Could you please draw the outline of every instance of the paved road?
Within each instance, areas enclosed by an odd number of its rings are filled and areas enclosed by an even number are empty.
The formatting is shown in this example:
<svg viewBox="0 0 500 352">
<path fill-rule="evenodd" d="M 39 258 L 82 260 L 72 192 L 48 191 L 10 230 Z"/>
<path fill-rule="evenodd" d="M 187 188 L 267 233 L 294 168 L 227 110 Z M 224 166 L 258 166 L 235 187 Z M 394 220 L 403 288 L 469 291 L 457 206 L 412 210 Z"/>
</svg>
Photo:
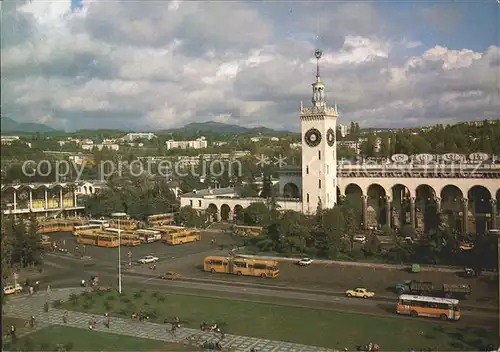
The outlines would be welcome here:
<svg viewBox="0 0 500 352">
<path fill-rule="evenodd" d="M 398 316 L 394 313 L 395 307 L 395 300 L 390 298 L 375 300 L 362 300 L 321 292 L 307 292 L 269 288 L 265 284 L 257 285 L 236 285 L 232 282 L 221 281 L 217 283 L 190 281 L 168 281 L 159 279 L 149 271 L 149 274 L 129 272 L 125 270 L 121 273 L 124 287 L 145 288 L 183 294 L 234 299 L 319 309 L 389 317 L 400 319 L 412 319 L 405 317 Z M 54 287 L 61 287 L 74 286 L 82 278 L 87 278 L 98 271 L 102 283 L 116 286 L 117 280 L 117 268 L 103 267 L 84 268 L 80 262 L 78 266 L 78 259 L 59 258 L 51 257 L 49 262 L 58 260 L 68 264 L 71 263 L 72 271 L 65 274 L 59 274 L 58 278 L 52 281 Z M 462 309 L 464 318 L 460 321 L 452 324 L 463 326 L 498 326 L 498 314 L 496 310 L 469 308 L 465 306 Z M 441 323 L 436 321 L 431 320 L 428 322 Z"/>
<path fill-rule="evenodd" d="M 34 314 L 38 328 L 54 325 L 65 325 L 78 328 L 88 329 L 88 322 L 94 317 L 90 314 L 70 311 L 68 324 L 64 324 L 62 320 L 63 310 L 51 308 L 48 313 L 43 313 L 43 305 L 48 299 L 52 301 L 59 300 L 67 300 L 72 293 L 80 294 L 84 290 L 80 288 L 69 288 L 65 289 L 54 290 L 49 294 L 42 293 L 31 297 L 24 295 L 11 298 L 9 302 L 4 309 L 4 315 L 28 320 Z M 169 325 L 146 322 L 139 322 L 112 317 L 109 330 L 99 321 L 95 330 L 125 335 L 177 343 L 182 343 L 193 346 L 199 346 L 206 342 L 216 342 L 220 340 L 219 335 L 188 328 L 179 328 L 175 334 L 167 332 Z M 332 350 L 324 348 L 256 338 L 226 334 L 225 338 L 220 343 L 225 351 L 249 351 L 252 347 L 260 351 L 273 352 L 327 352 Z"/>
</svg>

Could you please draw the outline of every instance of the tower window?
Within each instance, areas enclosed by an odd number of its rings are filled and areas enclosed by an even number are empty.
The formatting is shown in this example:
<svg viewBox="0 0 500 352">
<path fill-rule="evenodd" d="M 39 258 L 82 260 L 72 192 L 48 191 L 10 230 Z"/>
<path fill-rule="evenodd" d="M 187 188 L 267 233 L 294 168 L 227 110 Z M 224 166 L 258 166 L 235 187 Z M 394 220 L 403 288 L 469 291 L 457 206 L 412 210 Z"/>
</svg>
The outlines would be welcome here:
<svg viewBox="0 0 500 352">
<path fill-rule="evenodd" d="M 309 174 L 309 168 L 310 167 L 306 166 L 306 174 Z"/>
<path fill-rule="evenodd" d="M 309 194 L 307 194 L 306 199 L 306 200 L 309 204 Z"/>
<path fill-rule="evenodd" d="M 320 190 L 321 188 L 321 180 L 318 180 L 318 184 Z"/>
<path fill-rule="evenodd" d="M 318 151 L 318 159 L 321 160 L 321 151 Z"/>
</svg>

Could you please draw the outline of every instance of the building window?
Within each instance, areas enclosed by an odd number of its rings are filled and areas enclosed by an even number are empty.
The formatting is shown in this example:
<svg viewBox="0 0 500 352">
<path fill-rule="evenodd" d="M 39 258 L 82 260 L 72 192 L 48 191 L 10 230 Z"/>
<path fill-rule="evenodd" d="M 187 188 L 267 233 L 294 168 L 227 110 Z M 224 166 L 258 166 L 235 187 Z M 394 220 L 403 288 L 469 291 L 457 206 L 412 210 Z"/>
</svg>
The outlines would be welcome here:
<svg viewBox="0 0 500 352">
<path fill-rule="evenodd" d="M 309 195 L 308 193 L 306 198 L 308 199 L 306 199 L 309 204 Z"/>
<path fill-rule="evenodd" d="M 191 199 L 190 201 L 190 205 L 192 208 L 193 204 L 193 201 Z"/>
<path fill-rule="evenodd" d="M 200 199 L 198 202 L 198 206 L 201 207 L 202 207 L 202 202 Z"/>
<path fill-rule="evenodd" d="M 318 151 L 318 159 L 321 160 L 321 151 Z"/>
<path fill-rule="evenodd" d="M 318 180 L 318 184 L 320 190 L 321 188 L 321 180 Z"/>
<path fill-rule="evenodd" d="M 329 166 L 327 163 L 326 167 L 327 165 L 326 174 L 329 174 Z"/>
<path fill-rule="evenodd" d="M 329 205 L 330 201 L 330 196 L 328 192 L 327 194 L 327 202 Z"/>
<path fill-rule="evenodd" d="M 309 174 L 309 168 L 310 167 L 306 166 L 306 174 Z"/>
</svg>

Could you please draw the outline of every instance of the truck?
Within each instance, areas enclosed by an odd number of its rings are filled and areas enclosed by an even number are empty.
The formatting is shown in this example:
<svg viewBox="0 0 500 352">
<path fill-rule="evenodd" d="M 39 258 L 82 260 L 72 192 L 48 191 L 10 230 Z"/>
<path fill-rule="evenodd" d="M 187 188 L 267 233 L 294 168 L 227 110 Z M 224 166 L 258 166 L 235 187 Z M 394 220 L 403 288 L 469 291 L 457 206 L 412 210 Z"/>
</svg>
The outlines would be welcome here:
<svg viewBox="0 0 500 352">
<path fill-rule="evenodd" d="M 413 294 L 420 295 L 439 296 L 449 298 L 458 298 L 462 299 L 466 298 L 466 296 L 471 294 L 471 286 L 462 284 L 440 284 L 436 285 L 431 282 L 427 282 L 412 280 L 408 280 L 403 282 L 396 285 L 396 291 L 400 294 Z"/>
</svg>

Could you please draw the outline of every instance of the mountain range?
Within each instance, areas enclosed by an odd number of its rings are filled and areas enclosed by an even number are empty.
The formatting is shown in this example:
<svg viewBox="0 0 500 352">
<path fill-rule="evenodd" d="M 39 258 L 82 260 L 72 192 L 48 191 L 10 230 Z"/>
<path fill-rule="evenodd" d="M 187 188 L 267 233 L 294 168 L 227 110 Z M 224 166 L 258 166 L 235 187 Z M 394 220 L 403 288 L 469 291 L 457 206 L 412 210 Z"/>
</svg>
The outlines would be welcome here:
<svg viewBox="0 0 500 352">
<path fill-rule="evenodd" d="M 180 128 L 169 129 L 151 132 L 164 133 L 179 133 L 191 135 L 206 134 L 268 134 L 277 134 L 292 133 L 287 131 L 279 131 L 264 127 L 249 128 L 241 126 L 216 122 L 214 121 L 209 121 L 199 123 L 201 122 L 190 123 Z M 8 117 L 2 116 L 1 119 L 1 133 L 5 135 L 6 134 L 46 133 L 58 131 L 44 124 L 38 123 L 19 123 Z M 131 132 L 122 130 L 121 132 Z M 97 128 L 95 132 L 99 131 Z"/>
<path fill-rule="evenodd" d="M 36 123 L 20 123 L 15 121 L 8 117 L 2 116 L 0 119 L 1 134 L 26 133 L 35 133 L 39 132 L 40 133 L 55 132 L 56 130 L 44 124 Z"/>
<path fill-rule="evenodd" d="M 213 121 L 208 121 L 206 122 L 200 122 L 190 123 L 180 128 L 170 129 L 158 131 L 158 132 L 163 133 L 175 133 L 198 134 L 202 133 L 207 134 L 274 134 L 292 133 L 288 131 L 281 131 L 268 128 L 264 127 L 259 127 L 249 128 L 241 126 L 229 124 L 222 123 Z"/>
</svg>

